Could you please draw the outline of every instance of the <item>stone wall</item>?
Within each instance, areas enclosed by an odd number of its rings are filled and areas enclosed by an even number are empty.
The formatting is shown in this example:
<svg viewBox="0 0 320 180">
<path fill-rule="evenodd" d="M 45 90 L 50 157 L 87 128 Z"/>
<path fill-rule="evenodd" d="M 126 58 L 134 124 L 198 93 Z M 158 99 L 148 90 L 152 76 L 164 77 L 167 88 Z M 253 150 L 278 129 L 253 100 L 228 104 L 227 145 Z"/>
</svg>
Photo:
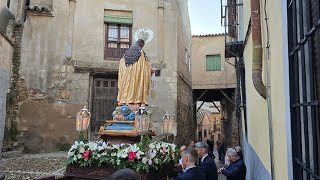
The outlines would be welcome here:
<svg viewBox="0 0 320 180">
<path fill-rule="evenodd" d="M 75 115 L 83 106 L 88 104 L 89 94 L 89 82 L 90 76 L 88 71 L 84 72 L 76 69 L 81 62 L 78 63 L 71 59 L 66 59 L 66 52 L 68 36 L 67 28 L 69 23 L 68 19 L 69 11 L 69 1 L 64 1 L 58 0 L 52 1 L 33 1 L 29 6 L 47 7 L 50 11 L 48 14 L 40 14 L 36 11 L 28 12 L 27 15 L 22 41 L 21 76 L 19 83 L 19 95 L 20 95 L 17 119 L 18 129 L 19 134 L 17 138 L 26 152 L 47 152 L 63 150 L 67 150 L 76 138 L 77 134 L 75 130 Z M 54 13 L 50 12 L 54 10 Z"/>
<path fill-rule="evenodd" d="M 176 142 L 178 145 L 187 144 L 192 140 L 195 140 L 196 136 L 197 122 L 193 115 L 194 111 L 193 107 L 193 103 L 191 71 L 190 65 L 191 61 L 191 44 L 192 40 L 191 33 L 189 18 L 183 18 L 188 16 L 188 12 L 187 1 L 180 0 L 178 3 L 179 11 L 177 12 L 182 15 L 178 15 L 177 26 L 177 50 L 178 54 L 177 65 L 177 123 L 177 133 Z"/>
<path fill-rule="evenodd" d="M 222 140 L 225 144 L 226 149 L 228 146 L 233 147 L 239 145 L 241 146 L 240 141 L 240 135 L 239 128 L 240 130 L 239 124 L 240 126 L 238 119 L 236 115 L 236 108 L 234 103 L 224 98 L 221 102 L 221 107 L 225 113 L 225 120 L 221 120 L 221 126 L 222 124 L 221 130 L 221 134 Z M 235 93 L 232 98 L 230 98 L 234 100 L 235 103 Z"/>
<path fill-rule="evenodd" d="M 9 138 L 9 140 L 12 134 L 10 133 L 11 129 L 8 129 L 8 125 L 10 126 L 12 122 L 11 121 L 14 117 L 13 118 L 12 110 L 16 108 L 15 93 L 15 84 L 12 79 L 17 79 L 18 77 L 20 54 L 21 41 L 22 29 L 23 28 L 19 22 L 16 22 L 24 15 L 24 0 L 16 1 L 18 0 L 11 0 L 8 8 L 7 1 L 0 1 L 0 47 L 1 51 L 0 56 L 0 115 L 0 155 L 3 148 L 4 142 L 5 141 Z M 5 116 L 9 115 L 9 117 Z"/>
</svg>

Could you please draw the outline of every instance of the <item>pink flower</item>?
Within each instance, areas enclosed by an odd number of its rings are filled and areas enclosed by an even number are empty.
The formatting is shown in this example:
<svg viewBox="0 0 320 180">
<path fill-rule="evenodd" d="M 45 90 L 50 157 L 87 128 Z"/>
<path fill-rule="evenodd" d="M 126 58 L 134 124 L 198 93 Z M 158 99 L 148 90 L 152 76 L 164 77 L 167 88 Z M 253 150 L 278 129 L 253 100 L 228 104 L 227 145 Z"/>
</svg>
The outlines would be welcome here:
<svg viewBox="0 0 320 180">
<path fill-rule="evenodd" d="M 86 159 L 86 162 L 89 158 L 90 152 L 91 151 L 87 150 L 85 151 L 84 151 L 83 155 L 85 161 Z"/>
<path fill-rule="evenodd" d="M 162 153 L 165 154 L 165 149 L 166 148 L 162 147 Z"/>
<path fill-rule="evenodd" d="M 137 156 L 135 152 L 130 151 L 128 154 L 128 159 L 131 161 L 133 161 Z"/>
</svg>

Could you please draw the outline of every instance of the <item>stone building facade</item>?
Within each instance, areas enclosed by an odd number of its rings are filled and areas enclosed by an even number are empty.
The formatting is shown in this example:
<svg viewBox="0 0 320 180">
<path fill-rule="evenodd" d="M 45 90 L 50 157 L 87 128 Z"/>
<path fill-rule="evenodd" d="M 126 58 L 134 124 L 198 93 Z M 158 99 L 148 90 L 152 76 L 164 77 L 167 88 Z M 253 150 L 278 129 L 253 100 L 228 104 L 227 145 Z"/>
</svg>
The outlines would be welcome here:
<svg viewBox="0 0 320 180">
<path fill-rule="evenodd" d="M 236 83 L 235 58 L 225 59 L 225 39 L 229 40 L 232 38 L 223 34 L 209 34 L 207 35 L 193 35 L 192 40 L 192 47 L 193 45 L 192 54 L 192 85 L 194 92 L 195 101 L 201 101 L 209 103 L 216 101 L 220 101 L 220 107 L 214 107 L 212 104 L 212 109 L 219 109 L 221 117 L 221 141 L 223 141 L 226 146 L 232 146 L 239 145 L 239 130 L 238 126 L 240 125 L 236 116 L 235 99 L 236 87 L 237 87 Z"/>
<path fill-rule="evenodd" d="M 10 130 L 6 125 L 6 113 L 11 112 L 13 105 L 13 98 L 14 92 L 12 86 L 16 84 L 14 81 L 16 78 L 15 74 L 16 70 L 15 68 L 16 62 L 12 60 L 16 57 L 17 53 L 20 49 L 21 36 L 22 31 L 21 20 L 24 16 L 23 9 L 24 1 L 13 0 L 11 1 L 4 0 L 0 2 L 0 85 L 0 147 L 0 154 L 1 154 L 4 142 L 5 131 L 7 134 Z M 13 82 L 10 80 L 13 79 Z"/>
<path fill-rule="evenodd" d="M 26 19 L 23 32 L 19 86 L 19 102 L 17 108 L 17 120 L 18 140 L 25 149 L 31 152 L 64 150 L 73 142 L 77 134 L 75 130 L 75 115 L 84 105 L 88 105 L 92 115 L 89 137 L 96 139 L 95 133 L 104 120 L 111 118 L 111 113 L 116 106 L 118 62 L 121 56 L 130 45 L 134 43 L 134 34 L 138 29 L 147 28 L 154 32 L 154 39 L 145 45 L 144 49 L 153 67 L 157 69 L 155 89 L 149 98 L 149 108 L 153 127 L 159 135 L 162 131 L 162 118 L 167 111 L 174 117 L 173 130 L 176 143 L 181 144 L 189 141 L 189 137 L 195 137 L 196 123 L 193 119 L 192 106 L 192 88 L 190 68 L 191 48 L 191 35 L 187 4 L 186 0 L 159 0 L 155 1 L 143 0 L 138 1 L 122 0 L 101 0 L 97 1 L 77 0 L 31 0 L 29 5 L 26 9 Z M 114 34 L 116 28 L 119 33 Z"/>
<path fill-rule="evenodd" d="M 207 141 L 208 139 L 213 142 L 214 142 L 214 147 L 217 148 L 216 145 L 216 141 L 221 140 L 221 114 L 218 112 L 212 112 L 206 111 L 201 109 L 197 114 L 197 124 L 198 122 L 197 131 L 197 140 L 200 141 Z"/>
</svg>

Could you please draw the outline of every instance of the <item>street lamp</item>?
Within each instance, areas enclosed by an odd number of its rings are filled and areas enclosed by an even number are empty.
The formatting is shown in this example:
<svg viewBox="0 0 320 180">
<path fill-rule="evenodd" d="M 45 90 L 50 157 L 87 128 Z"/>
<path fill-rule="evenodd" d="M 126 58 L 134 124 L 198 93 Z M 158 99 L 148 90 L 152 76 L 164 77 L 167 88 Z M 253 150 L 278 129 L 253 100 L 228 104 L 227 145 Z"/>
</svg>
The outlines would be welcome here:
<svg viewBox="0 0 320 180">
<path fill-rule="evenodd" d="M 137 133 L 141 135 L 141 140 L 143 139 L 143 135 L 147 133 L 149 128 L 150 116 L 150 115 L 146 109 L 145 106 L 141 106 L 136 114 L 135 119 L 135 126 Z"/>
<path fill-rule="evenodd" d="M 76 119 L 76 131 L 80 132 L 79 133 L 78 141 L 79 139 L 79 141 L 84 140 L 83 132 L 87 130 L 89 126 L 90 122 L 91 114 L 88 109 L 87 109 L 85 105 L 84 108 L 80 110 L 77 114 Z"/>
<path fill-rule="evenodd" d="M 173 118 L 168 114 L 170 113 L 166 113 L 163 118 L 163 132 L 165 135 L 167 140 L 168 140 L 168 136 L 172 134 L 172 128 Z"/>
</svg>

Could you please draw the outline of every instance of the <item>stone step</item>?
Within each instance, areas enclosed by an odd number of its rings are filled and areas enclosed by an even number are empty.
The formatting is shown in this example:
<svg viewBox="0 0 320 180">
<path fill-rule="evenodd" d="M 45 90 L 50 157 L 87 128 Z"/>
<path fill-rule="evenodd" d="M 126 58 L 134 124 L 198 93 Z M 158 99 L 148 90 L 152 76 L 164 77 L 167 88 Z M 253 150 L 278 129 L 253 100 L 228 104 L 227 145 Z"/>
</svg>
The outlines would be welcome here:
<svg viewBox="0 0 320 180">
<path fill-rule="evenodd" d="M 5 158 L 10 158 L 21 157 L 23 154 L 22 150 L 13 150 L 15 151 L 10 151 L 2 152 L 2 157 Z"/>
</svg>

